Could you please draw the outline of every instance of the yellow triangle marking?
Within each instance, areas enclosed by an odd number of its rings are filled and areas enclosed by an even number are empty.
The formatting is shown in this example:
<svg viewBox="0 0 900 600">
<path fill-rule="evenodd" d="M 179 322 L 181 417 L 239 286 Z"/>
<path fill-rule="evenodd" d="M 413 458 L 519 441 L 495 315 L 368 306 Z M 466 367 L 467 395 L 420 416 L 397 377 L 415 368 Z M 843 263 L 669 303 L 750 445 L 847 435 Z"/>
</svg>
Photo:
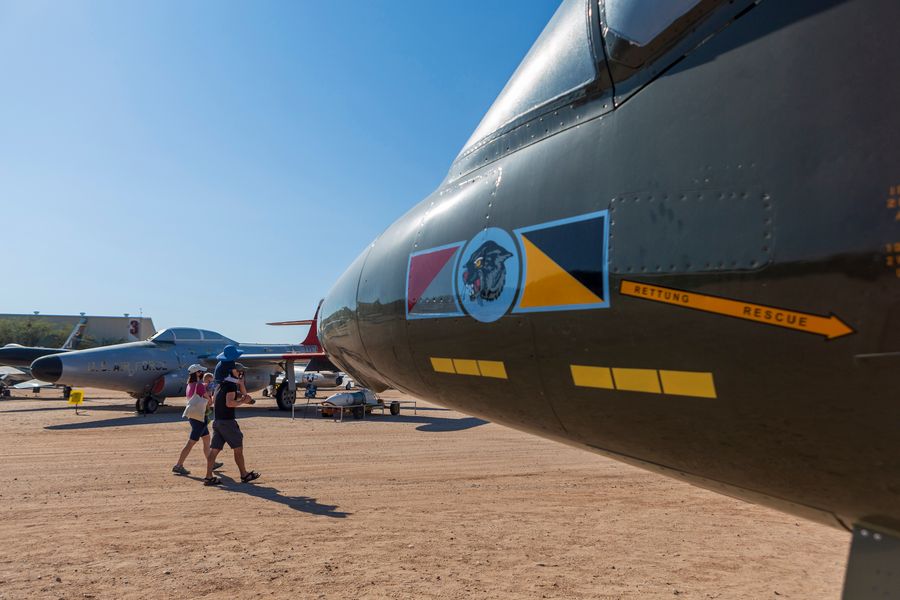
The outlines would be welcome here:
<svg viewBox="0 0 900 600">
<path fill-rule="evenodd" d="M 519 306 L 523 308 L 600 303 L 603 300 L 587 288 L 548 256 L 522 234 L 522 240 L 526 255 L 526 272 L 523 291 Z"/>
</svg>

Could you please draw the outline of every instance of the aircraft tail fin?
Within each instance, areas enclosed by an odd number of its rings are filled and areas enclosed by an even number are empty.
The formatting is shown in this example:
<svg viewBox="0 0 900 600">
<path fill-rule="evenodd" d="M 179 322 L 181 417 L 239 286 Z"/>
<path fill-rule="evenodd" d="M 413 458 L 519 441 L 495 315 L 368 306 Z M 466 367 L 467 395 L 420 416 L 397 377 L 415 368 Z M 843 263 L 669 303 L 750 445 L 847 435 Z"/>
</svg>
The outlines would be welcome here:
<svg viewBox="0 0 900 600">
<path fill-rule="evenodd" d="M 307 320 L 299 320 L 275 322 L 270 322 L 266 325 L 279 326 L 285 326 L 306 325 L 310 326 L 309 330 L 301 345 L 308 346 L 314 346 L 320 350 L 323 348 L 319 340 L 317 332 L 317 322 L 322 300 L 320 300 L 314 315 L 313 319 Z"/>
<path fill-rule="evenodd" d="M 73 350 L 77 348 L 81 341 L 87 324 L 87 317 L 82 317 L 75 326 L 61 347 L 62 350 Z"/>
</svg>

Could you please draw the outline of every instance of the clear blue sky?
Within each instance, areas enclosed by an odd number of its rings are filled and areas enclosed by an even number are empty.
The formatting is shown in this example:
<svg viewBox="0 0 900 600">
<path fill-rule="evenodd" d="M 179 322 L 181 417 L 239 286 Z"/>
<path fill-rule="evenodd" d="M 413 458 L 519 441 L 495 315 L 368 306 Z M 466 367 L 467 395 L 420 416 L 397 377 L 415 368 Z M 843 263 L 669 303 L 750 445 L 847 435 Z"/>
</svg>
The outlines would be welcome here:
<svg viewBox="0 0 900 600">
<path fill-rule="evenodd" d="M 5 271 L 0 312 L 119 314 L 140 312 L 152 317 L 157 327 L 192 326 L 214 329 L 241 341 L 293 341 L 304 332 L 264 326 L 264 321 L 309 318 L 320 298 L 367 243 L 441 182 L 451 162 L 555 10 L 557 0 L 455 0 L 379 0 L 367 2 L 74 1 L 0 0 L 0 202 Z"/>
</svg>

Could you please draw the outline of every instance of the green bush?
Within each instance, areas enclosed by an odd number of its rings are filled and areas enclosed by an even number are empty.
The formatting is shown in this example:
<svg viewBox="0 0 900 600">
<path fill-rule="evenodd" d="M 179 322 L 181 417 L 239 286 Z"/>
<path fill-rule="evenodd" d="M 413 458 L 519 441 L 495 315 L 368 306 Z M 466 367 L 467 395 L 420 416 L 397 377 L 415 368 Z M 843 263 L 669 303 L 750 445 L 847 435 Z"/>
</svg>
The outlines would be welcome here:
<svg viewBox="0 0 900 600">
<path fill-rule="evenodd" d="M 55 348 L 60 346 L 64 343 L 70 332 L 66 327 L 39 319 L 5 319 L 0 321 L 0 346 L 10 343 L 20 344 L 24 346 L 43 346 Z"/>
</svg>

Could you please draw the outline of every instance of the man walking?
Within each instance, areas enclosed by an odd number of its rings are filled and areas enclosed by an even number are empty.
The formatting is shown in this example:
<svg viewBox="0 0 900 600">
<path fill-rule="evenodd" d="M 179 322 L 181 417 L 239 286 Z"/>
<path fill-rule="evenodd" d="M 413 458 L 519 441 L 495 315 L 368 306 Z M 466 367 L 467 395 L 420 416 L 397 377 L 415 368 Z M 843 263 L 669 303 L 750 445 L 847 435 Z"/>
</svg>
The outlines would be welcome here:
<svg viewBox="0 0 900 600">
<path fill-rule="evenodd" d="M 242 396 L 246 396 L 246 389 L 243 379 L 238 380 L 233 373 L 237 359 L 245 352 L 233 345 L 230 344 L 225 346 L 222 352 L 216 356 L 218 362 L 214 370 L 214 381 L 217 385 L 226 380 L 230 381 L 238 385 Z"/>
<path fill-rule="evenodd" d="M 231 447 L 234 453 L 234 458 L 239 470 L 242 482 L 250 482 L 260 477 L 259 472 L 246 470 L 243 452 L 243 435 L 236 421 L 235 408 L 243 404 L 252 404 L 256 402 L 250 396 L 239 392 L 243 387 L 244 367 L 237 362 L 229 374 L 218 387 L 215 398 L 214 409 L 213 434 L 209 453 L 207 457 L 207 472 L 203 483 L 209 486 L 221 484 L 221 480 L 213 474 L 215 459 L 226 443 Z"/>
</svg>

